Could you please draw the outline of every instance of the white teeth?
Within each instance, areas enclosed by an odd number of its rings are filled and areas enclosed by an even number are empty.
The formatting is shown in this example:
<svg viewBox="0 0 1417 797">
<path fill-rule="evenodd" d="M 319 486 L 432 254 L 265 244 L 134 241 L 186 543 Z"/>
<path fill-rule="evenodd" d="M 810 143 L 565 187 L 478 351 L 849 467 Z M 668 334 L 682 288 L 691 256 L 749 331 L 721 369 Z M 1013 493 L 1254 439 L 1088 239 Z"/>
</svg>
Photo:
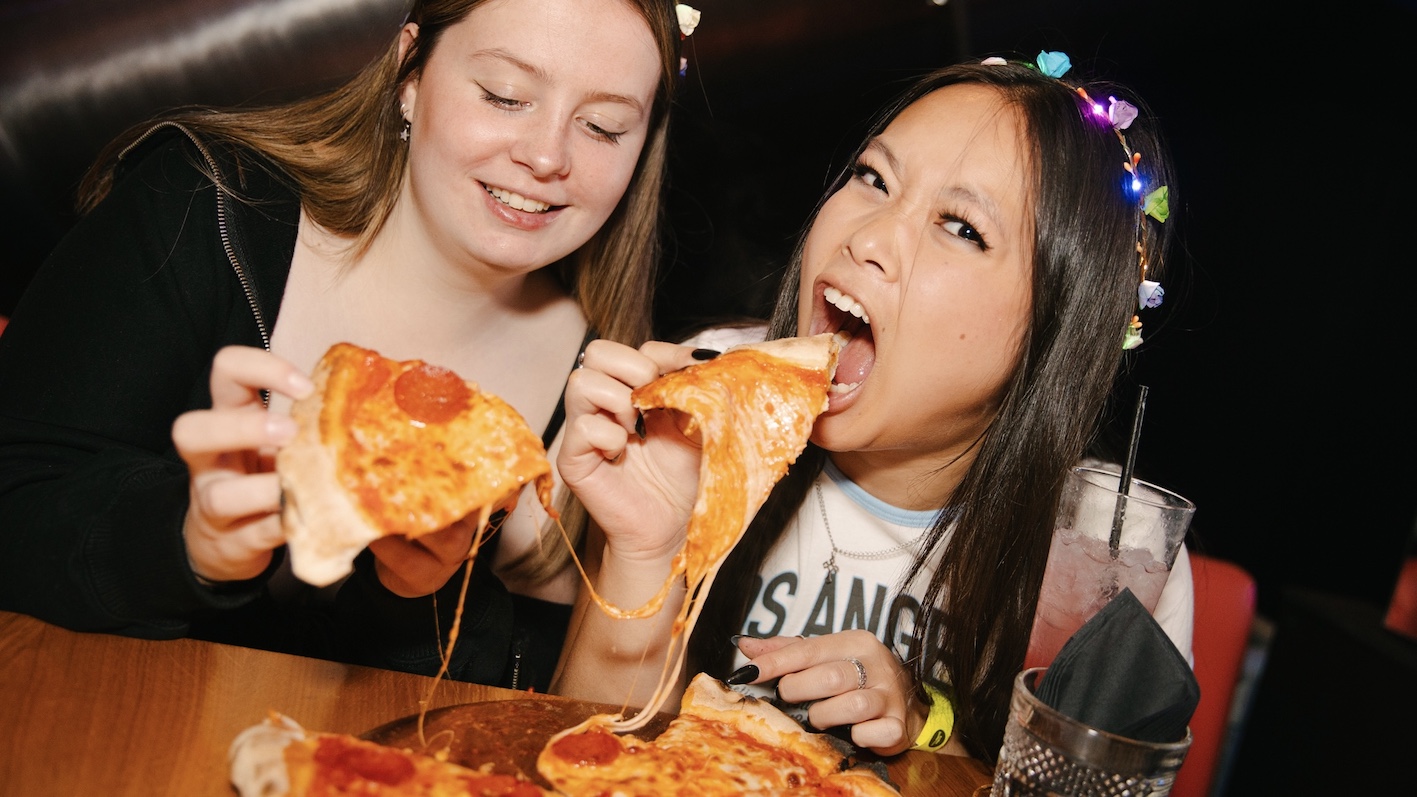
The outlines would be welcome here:
<svg viewBox="0 0 1417 797">
<path fill-rule="evenodd" d="M 533 213 L 543 213 L 552 208 L 550 204 L 530 199 L 511 191 L 505 189 L 486 186 L 486 190 L 493 196 L 504 204 L 515 209 Z"/>
<path fill-rule="evenodd" d="M 824 290 L 824 298 L 839 309 L 861 319 L 865 323 L 870 324 L 869 319 L 861 303 L 852 297 L 833 287 L 827 286 Z"/>
<path fill-rule="evenodd" d="M 829 392 L 835 394 L 842 394 L 850 392 L 860 386 L 861 382 L 856 382 L 854 383 L 841 384 L 835 383 L 831 384 L 829 388 Z"/>
</svg>

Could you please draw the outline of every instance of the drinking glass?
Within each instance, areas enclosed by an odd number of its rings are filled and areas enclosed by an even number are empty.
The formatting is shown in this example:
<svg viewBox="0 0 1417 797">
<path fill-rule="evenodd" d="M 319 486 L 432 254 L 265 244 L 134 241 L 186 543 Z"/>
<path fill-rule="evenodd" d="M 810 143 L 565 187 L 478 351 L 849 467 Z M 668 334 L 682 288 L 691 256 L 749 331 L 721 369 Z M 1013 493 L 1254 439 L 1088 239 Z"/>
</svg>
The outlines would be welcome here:
<svg viewBox="0 0 1417 797">
<path fill-rule="evenodd" d="M 1070 472 L 1062 494 L 1054 539 L 1051 547 L 1025 664 L 1026 668 L 1048 666 L 1069 638 L 1125 587 L 1130 589 L 1148 611 L 1153 613 L 1196 508 L 1193 502 L 1171 491 L 1139 479 L 1132 479 L 1127 494 L 1120 493 L 1121 474 L 1093 467 L 1076 467 Z M 1113 545 L 1114 527 L 1120 533 Z"/>
<path fill-rule="evenodd" d="M 1016 676 L 1005 734 L 996 767 L 991 797 L 1162 797 L 1169 794 L 1193 739 L 1188 729 L 1181 741 L 1165 743 L 1145 742 L 1101 731 L 1061 714 L 1039 700 L 1035 693 L 1043 668 L 1031 668 Z"/>
</svg>

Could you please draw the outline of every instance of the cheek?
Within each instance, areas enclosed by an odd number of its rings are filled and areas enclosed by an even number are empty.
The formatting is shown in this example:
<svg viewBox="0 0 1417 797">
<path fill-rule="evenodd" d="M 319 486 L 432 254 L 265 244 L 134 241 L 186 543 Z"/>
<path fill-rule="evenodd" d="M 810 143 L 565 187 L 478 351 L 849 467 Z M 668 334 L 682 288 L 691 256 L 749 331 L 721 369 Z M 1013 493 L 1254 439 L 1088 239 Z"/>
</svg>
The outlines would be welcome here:
<svg viewBox="0 0 1417 797">
<path fill-rule="evenodd" d="M 640 144 L 622 142 L 610 155 L 606 153 L 607 146 L 601 142 L 588 141 L 580 145 L 574 156 L 584 203 L 603 221 L 615 208 L 627 190 L 634 175 L 643 142 L 642 138 Z"/>
<path fill-rule="evenodd" d="M 925 345 L 933 350 L 942 367 L 957 366 L 989 381 L 1008 374 L 1014 365 L 1028 321 L 1029 309 L 1026 292 L 1021 293 L 1012 285 L 979 286 L 946 281 L 925 290 L 918 282 L 907 294 L 911 307 L 902 314 L 901 337 L 918 345 Z"/>
</svg>

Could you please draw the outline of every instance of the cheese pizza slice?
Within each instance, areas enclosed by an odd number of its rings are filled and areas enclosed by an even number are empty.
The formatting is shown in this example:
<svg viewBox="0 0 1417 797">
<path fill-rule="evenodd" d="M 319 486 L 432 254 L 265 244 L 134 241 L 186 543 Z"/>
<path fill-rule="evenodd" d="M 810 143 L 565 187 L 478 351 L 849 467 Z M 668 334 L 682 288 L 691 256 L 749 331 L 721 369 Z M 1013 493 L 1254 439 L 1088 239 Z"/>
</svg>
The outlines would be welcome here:
<svg viewBox="0 0 1417 797">
<path fill-rule="evenodd" d="M 612 606 L 593 596 L 603 610 L 615 617 L 645 617 L 659 611 L 677 578 L 684 577 L 689 593 L 674 625 L 676 639 L 656 690 L 646 707 L 632 719 L 611 719 L 608 726 L 623 732 L 637 729 L 659 711 L 668 698 L 683 666 L 685 645 L 718 570 L 774 487 L 806 446 L 816 419 L 828 406 L 831 381 L 841 342 L 829 332 L 814 336 L 781 339 L 733 347 L 713 359 L 665 375 L 633 391 L 632 404 L 641 411 L 660 409 L 676 410 L 688 416 L 687 434 L 698 434 L 702 448 L 697 495 L 687 527 L 686 542 L 664 587 L 649 603 L 632 611 Z M 593 717 L 588 723 L 608 721 Z"/>
<path fill-rule="evenodd" d="M 678 715 L 652 740 L 612 733 L 604 725 L 578 726 L 552 736 L 537 759 L 537 772 L 560 793 L 572 797 L 678 795 L 685 797 L 728 797 L 732 795 L 792 795 L 802 797 L 898 797 L 899 791 L 869 768 L 850 766 L 849 749 L 833 737 L 808 731 L 770 703 L 738 693 L 708 675 L 700 674 L 687 686 Z"/>
<path fill-rule="evenodd" d="M 291 407 L 299 429 L 296 438 L 276 455 L 276 466 L 283 492 L 283 521 L 293 573 L 307 583 L 323 587 L 350 573 L 354 557 L 372 541 L 388 534 L 417 538 L 474 515 L 478 524 L 472 556 L 494 511 L 513 508 L 524 485 L 534 483 L 539 500 L 553 518 L 551 467 L 540 439 L 512 407 L 449 370 L 417 360 L 395 361 L 353 344 L 339 343 L 329 349 L 313 372 L 314 392 Z"/>
</svg>

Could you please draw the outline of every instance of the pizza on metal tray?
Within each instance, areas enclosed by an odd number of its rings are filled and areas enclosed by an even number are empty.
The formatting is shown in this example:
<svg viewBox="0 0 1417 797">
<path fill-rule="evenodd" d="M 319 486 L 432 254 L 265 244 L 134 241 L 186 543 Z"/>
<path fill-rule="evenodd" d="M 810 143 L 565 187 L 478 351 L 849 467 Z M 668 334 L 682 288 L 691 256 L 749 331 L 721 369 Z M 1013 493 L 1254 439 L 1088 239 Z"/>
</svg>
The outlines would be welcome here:
<svg viewBox="0 0 1417 797">
<path fill-rule="evenodd" d="M 507 772 L 500 762 L 453 762 L 403 746 L 388 746 L 349 735 L 307 732 L 289 718 L 274 713 L 259 725 L 244 730 L 233 743 L 229 754 L 232 783 L 242 797 L 540 797 L 551 794 L 563 797 L 725 797 L 743 795 L 794 797 L 900 797 L 895 788 L 867 767 L 850 767 L 849 750 L 831 736 L 811 733 L 771 704 L 737 693 L 705 674 L 690 683 L 677 716 L 654 739 L 611 733 L 603 725 L 552 734 L 537 759 L 535 773 Z"/>
</svg>

